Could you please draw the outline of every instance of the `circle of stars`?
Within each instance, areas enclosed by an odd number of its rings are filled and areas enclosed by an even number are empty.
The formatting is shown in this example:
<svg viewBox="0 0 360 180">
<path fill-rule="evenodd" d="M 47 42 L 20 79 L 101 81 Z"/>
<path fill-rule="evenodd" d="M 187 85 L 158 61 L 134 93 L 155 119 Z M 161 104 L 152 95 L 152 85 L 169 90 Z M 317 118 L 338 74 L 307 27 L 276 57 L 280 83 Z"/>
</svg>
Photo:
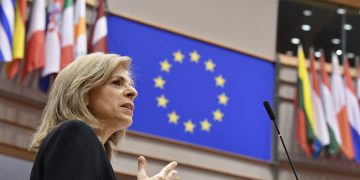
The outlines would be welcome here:
<svg viewBox="0 0 360 180">
<path fill-rule="evenodd" d="M 185 55 L 179 50 L 175 51 L 177 52 L 173 52 L 173 63 L 166 59 L 160 62 L 160 72 L 170 73 L 173 65 L 178 64 L 182 64 L 186 55 Z M 168 119 L 168 123 L 178 125 L 181 118 L 181 116 L 174 110 L 167 114 Z M 169 102 L 170 102 L 168 98 L 163 94 L 156 97 L 157 106 L 160 108 L 166 109 Z M 194 133 L 195 131 L 196 125 L 191 119 L 187 119 L 187 120 L 183 122 L 184 127 L 184 131 L 188 133 Z M 166 84 L 166 80 L 160 75 L 152 79 L 154 82 L 154 87 L 163 90 Z M 208 59 L 203 63 L 205 71 L 207 71 L 211 73 L 215 73 L 216 64 L 214 63 L 212 59 Z M 213 123 L 206 118 L 199 122 L 201 129 L 201 131 L 210 132 Z M 226 83 L 226 79 L 220 74 L 214 77 L 215 86 L 219 88 L 224 88 Z M 189 53 L 190 62 L 197 64 L 201 63 L 200 62 L 201 56 L 195 49 Z M 224 115 L 224 113 L 218 108 L 212 112 L 213 120 L 216 122 L 222 122 Z M 220 93 L 222 94 L 217 95 L 218 103 L 221 106 L 227 106 L 229 99 L 225 92 Z"/>
</svg>

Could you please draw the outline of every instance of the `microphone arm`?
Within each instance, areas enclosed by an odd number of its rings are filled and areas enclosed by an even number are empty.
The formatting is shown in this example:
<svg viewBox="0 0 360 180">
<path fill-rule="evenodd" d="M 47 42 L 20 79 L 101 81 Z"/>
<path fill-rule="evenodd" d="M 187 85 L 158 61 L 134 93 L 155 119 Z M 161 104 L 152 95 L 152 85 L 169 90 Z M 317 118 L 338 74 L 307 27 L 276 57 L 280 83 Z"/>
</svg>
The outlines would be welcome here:
<svg viewBox="0 0 360 180">
<path fill-rule="evenodd" d="M 289 155 L 286 147 L 281 134 L 279 129 L 275 120 L 276 118 L 268 101 L 264 101 L 263 104 L 271 120 L 273 121 L 277 131 L 278 135 L 285 150 L 288 160 L 289 161 L 293 172 L 296 179 L 297 180 L 298 180 L 298 177 L 293 164 Z"/>
</svg>

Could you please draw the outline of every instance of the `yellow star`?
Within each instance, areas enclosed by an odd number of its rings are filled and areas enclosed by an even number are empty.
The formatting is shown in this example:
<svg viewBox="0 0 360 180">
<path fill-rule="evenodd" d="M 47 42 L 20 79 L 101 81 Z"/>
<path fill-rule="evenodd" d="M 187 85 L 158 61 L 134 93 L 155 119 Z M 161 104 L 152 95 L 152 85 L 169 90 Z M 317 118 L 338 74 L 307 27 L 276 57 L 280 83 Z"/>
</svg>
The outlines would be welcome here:
<svg viewBox="0 0 360 180">
<path fill-rule="evenodd" d="M 181 118 L 175 113 L 177 112 L 173 111 L 172 112 L 168 114 L 169 122 L 170 123 L 177 124 L 178 123 L 178 119 Z"/>
<path fill-rule="evenodd" d="M 169 60 L 165 60 L 161 62 L 160 61 L 161 71 L 163 71 L 168 72 L 169 74 L 171 66 L 171 64 L 167 61 Z"/>
<path fill-rule="evenodd" d="M 159 76 L 153 79 L 155 84 L 155 88 L 158 88 L 163 89 L 166 82 L 161 76 Z"/>
<path fill-rule="evenodd" d="M 184 123 L 185 128 L 185 132 L 193 133 L 194 132 L 195 124 L 193 124 L 191 120 L 188 120 L 188 121 Z"/>
<path fill-rule="evenodd" d="M 182 63 L 183 61 L 184 56 L 179 49 L 177 52 L 173 53 L 174 58 L 175 62 L 177 62 Z"/>
<path fill-rule="evenodd" d="M 215 76 L 216 86 L 223 87 L 224 87 L 226 81 L 227 80 L 223 78 L 222 75 L 220 75 L 216 77 Z"/>
<path fill-rule="evenodd" d="M 213 118 L 217 121 L 221 122 L 224 115 L 220 110 L 220 109 L 215 110 L 217 111 L 213 111 Z"/>
<path fill-rule="evenodd" d="M 227 103 L 229 99 L 228 95 L 227 97 L 225 93 L 221 93 L 223 94 L 218 95 L 219 104 L 227 105 Z"/>
<path fill-rule="evenodd" d="M 194 51 L 190 53 L 190 58 L 191 56 L 190 61 L 193 62 L 198 63 L 201 56 L 200 57 L 200 53 L 199 55 L 197 51 Z"/>
<path fill-rule="evenodd" d="M 166 98 L 164 95 L 159 96 L 161 97 L 157 97 L 158 106 L 161 107 L 166 108 L 167 104 L 169 100 L 167 99 Z"/>
<path fill-rule="evenodd" d="M 216 65 L 216 64 L 213 63 L 211 59 L 209 59 L 209 60 L 205 62 L 205 68 L 208 72 L 209 71 L 213 72 Z"/>
<path fill-rule="evenodd" d="M 213 124 L 209 123 L 207 119 L 203 119 L 205 120 L 201 121 L 201 130 L 205 131 L 210 132 L 210 129 L 212 125 Z"/>
</svg>

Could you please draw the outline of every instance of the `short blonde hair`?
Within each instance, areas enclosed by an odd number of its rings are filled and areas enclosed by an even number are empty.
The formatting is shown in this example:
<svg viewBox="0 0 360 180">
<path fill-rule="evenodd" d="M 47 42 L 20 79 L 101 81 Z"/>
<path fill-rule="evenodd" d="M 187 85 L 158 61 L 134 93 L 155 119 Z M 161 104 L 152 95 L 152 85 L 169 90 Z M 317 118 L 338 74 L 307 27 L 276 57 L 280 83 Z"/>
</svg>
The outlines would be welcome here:
<svg viewBox="0 0 360 180">
<path fill-rule="evenodd" d="M 131 59 L 125 56 L 121 56 L 114 54 L 106 54 L 98 52 L 79 57 L 60 72 L 57 76 L 51 88 L 47 103 L 42 115 L 42 123 L 35 133 L 29 149 L 38 150 L 40 145 L 46 136 L 55 128 L 65 121 L 70 120 L 79 120 L 85 122 L 96 131 L 101 130 L 103 126 L 99 120 L 90 112 L 87 106 L 89 92 L 94 88 L 103 85 L 109 79 L 111 74 L 118 66 L 122 66 L 124 69 L 129 71 L 131 63 Z M 114 150 L 113 146 L 116 146 L 125 135 L 125 130 L 121 130 L 114 133 L 104 144 L 107 155 L 110 158 Z"/>
</svg>

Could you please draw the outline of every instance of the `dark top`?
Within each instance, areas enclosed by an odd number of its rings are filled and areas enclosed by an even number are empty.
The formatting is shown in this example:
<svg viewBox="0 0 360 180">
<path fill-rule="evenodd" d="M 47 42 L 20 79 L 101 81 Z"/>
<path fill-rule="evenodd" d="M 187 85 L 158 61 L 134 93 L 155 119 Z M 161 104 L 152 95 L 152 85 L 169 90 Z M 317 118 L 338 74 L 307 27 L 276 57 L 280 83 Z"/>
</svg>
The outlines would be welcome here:
<svg viewBox="0 0 360 180">
<path fill-rule="evenodd" d="M 83 122 L 75 120 L 70 120 L 63 123 L 48 134 L 48 135 L 43 141 L 37 154 L 31 173 L 30 180 L 116 180 L 115 174 L 103 147 L 92 128 Z"/>
</svg>

